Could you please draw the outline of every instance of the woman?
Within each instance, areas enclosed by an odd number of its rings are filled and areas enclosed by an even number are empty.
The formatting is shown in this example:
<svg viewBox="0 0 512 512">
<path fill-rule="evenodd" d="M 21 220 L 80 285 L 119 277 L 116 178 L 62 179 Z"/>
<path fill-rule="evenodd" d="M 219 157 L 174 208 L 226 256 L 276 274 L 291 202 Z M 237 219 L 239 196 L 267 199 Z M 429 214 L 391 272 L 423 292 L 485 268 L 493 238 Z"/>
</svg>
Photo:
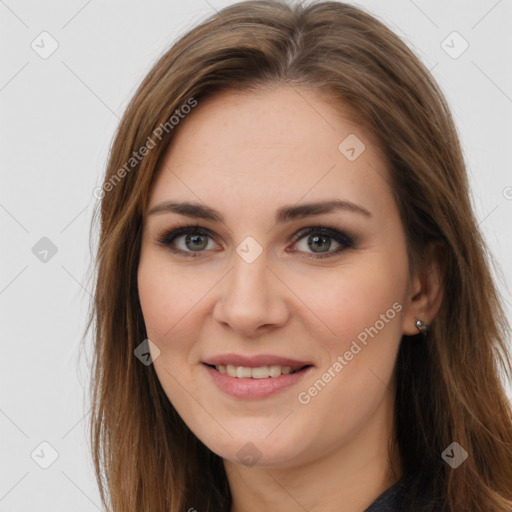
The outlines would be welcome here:
<svg viewBox="0 0 512 512">
<path fill-rule="evenodd" d="M 362 9 L 334 1 L 292 6 L 272 1 L 251 1 L 230 5 L 187 33 L 154 65 L 127 108 L 112 147 L 101 196 L 101 222 L 94 307 L 88 326 L 96 319 L 91 436 L 95 467 L 103 502 L 116 512 L 297 510 L 320 511 L 512 511 L 512 415 L 499 372 L 510 378 L 511 364 L 505 348 L 509 328 L 492 281 L 486 252 L 469 200 L 466 173 L 457 134 L 444 97 L 424 66 L 397 36 Z"/>
</svg>

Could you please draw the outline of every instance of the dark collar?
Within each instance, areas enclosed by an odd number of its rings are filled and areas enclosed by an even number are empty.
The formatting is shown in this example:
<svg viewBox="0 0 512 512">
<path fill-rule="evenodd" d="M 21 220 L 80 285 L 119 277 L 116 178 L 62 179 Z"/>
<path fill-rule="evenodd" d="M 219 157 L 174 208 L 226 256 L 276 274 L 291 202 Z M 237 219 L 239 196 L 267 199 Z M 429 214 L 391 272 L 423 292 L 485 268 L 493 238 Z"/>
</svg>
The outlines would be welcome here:
<svg viewBox="0 0 512 512">
<path fill-rule="evenodd" d="M 402 478 L 381 494 L 364 512 L 396 512 L 400 507 L 412 483 L 412 477 L 409 475 L 403 475 Z"/>
</svg>

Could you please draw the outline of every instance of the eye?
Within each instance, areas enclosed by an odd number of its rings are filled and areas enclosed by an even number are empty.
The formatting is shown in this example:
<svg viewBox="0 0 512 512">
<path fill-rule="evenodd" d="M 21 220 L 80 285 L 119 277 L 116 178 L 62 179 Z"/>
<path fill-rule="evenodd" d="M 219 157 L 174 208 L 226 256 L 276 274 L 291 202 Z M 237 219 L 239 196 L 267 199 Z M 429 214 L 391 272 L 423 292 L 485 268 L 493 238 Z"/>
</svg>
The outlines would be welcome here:
<svg viewBox="0 0 512 512">
<path fill-rule="evenodd" d="M 292 249 L 287 252 L 303 252 L 311 254 L 314 259 L 318 259 L 333 256 L 349 248 L 353 248 L 355 244 L 354 238 L 334 228 L 323 226 L 316 226 L 306 228 L 300 231 L 293 237 L 294 245 L 305 239 L 301 250 Z M 166 247 L 175 254 L 182 255 L 188 257 L 197 257 L 207 249 L 212 249 L 209 245 L 209 239 L 213 239 L 211 232 L 208 229 L 197 226 L 177 226 L 157 236 L 156 240 L 159 245 Z M 330 250 L 332 245 L 332 239 L 338 246 L 334 250 Z"/>
<path fill-rule="evenodd" d="M 307 227 L 295 235 L 295 244 L 305 238 L 305 243 L 303 246 L 305 253 L 307 248 L 312 250 L 314 254 L 313 258 L 323 258 L 332 256 L 340 253 L 346 249 L 355 247 L 354 239 L 346 234 L 341 232 L 337 229 L 323 226 Z M 332 244 L 332 239 L 339 245 L 335 250 L 329 251 Z M 294 249 L 288 252 L 296 252 Z"/>
<path fill-rule="evenodd" d="M 158 244 L 168 248 L 171 252 L 189 257 L 198 257 L 196 253 L 201 252 L 209 246 L 208 239 L 211 235 L 209 231 L 199 226 L 182 226 L 173 228 L 157 236 L 156 239 Z M 175 248 L 174 245 L 180 245 L 175 242 L 181 238 L 183 238 L 181 248 Z"/>
</svg>

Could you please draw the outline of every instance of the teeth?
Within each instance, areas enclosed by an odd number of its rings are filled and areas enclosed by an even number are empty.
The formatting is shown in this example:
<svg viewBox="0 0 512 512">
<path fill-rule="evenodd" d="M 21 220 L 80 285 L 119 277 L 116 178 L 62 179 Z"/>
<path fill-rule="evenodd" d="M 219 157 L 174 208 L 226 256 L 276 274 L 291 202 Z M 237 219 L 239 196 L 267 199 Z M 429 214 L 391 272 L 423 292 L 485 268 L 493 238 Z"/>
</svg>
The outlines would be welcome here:
<svg viewBox="0 0 512 512">
<path fill-rule="evenodd" d="M 241 367 L 241 366 L 236 368 L 236 376 L 239 378 L 249 378 L 252 376 L 252 372 L 251 368 L 247 367 Z"/>
<path fill-rule="evenodd" d="M 274 365 L 258 367 L 255 368 L 230 365 L 216 365 L 215 368 L 221 373 L 227 373 L 230 377 L 262 379 L 272 377 L 278 377 L 281 375 L 285 375 L 293 373 L 291 367 L 285 366 Z"/>
<path fill-rule="evenodd" d="M 269 376 L 269 367 L 267 366 L 263 366 L 261 367 L 253 368 L 251 373 L 251 377 L 257 379 L 261 379 L 270 377 Z"/>
</svg>

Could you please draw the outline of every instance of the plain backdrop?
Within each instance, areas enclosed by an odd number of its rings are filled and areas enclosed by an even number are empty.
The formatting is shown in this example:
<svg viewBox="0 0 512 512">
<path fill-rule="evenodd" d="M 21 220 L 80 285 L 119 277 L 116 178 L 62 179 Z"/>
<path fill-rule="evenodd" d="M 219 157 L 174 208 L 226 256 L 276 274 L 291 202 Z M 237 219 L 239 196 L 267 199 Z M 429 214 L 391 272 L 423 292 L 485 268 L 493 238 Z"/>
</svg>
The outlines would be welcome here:
<svg viewBox="0 0 512 512">
<path fill-rule="evenodd" d="M 235 2 L 216 0 L 161 1 L 79 0 L 0 0 L 1 65 L 0 70 L 0 144 L 1 158 L 0 217 L 2 240 L 0 275 L 1 346 L 0 443 L 0 512 L 39 510 L 88 512 L 102 509 L 92 469 L 88 437 L 88 358 L 79 355 L 90 293 L 84 281 L 90 261 L 89 232 L 95 198 L 92 193 L 104 173 L 108 150 L 121 114 L 142 79 L 156 60 L 179 36 L 218 9 Z M 497 276 L 509 315 L 512 308 L 510 289 L 512 274 L 512 177 L 509 154 L 512 138 L 512 75 L 509 56 L 512 50 L 512 2 L 508 0 L 363 0 L 356 4 L 368 9 L 407 41 L 434 75 L 448 99 L 461 137 L 470 179 L 473 203 L 485 238 L 503 272 Z"/>
</svg>

